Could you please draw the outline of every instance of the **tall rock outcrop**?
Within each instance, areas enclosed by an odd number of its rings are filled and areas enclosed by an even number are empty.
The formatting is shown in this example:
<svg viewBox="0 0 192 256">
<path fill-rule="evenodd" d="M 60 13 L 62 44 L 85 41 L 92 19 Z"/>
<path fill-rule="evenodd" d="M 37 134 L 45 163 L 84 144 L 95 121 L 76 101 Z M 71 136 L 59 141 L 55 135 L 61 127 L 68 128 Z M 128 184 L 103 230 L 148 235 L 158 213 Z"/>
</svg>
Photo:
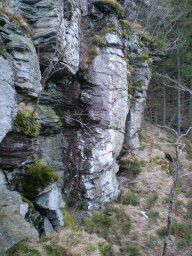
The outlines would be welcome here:
<svg viewBox="0 0 192 256">
<path fill-rule="evenodd" d="M 37 217 L 42 219 L 37 227 L 40 231 L 47 222 L 55 228 L 59 225 L 63 225 L 62 208 L 64 204 L 61 193 L 65 195 L 73 204 L 87 210 L 93 210 L 99 208 L 105 203 L 116 199 L 120 193 L 116 175 L 119 169 L 117 159 L 124 143 L 128 143 L 132 149 L 139 147 L 139 137 L 138 133 L 141 127 L 142 117 L 150 74 L 148 59 L 144 58 L 145 52 L 138 39 L 136 33 L 133 32 L 123 14 L 123 9 L 117 2 L 114 6 L 112 1 L 97 1 L 29 0 L 10 0 L 1 3 L 0 16 L 0 32 L 2 49 L 0 58 L 1 72 L 1 80 L 0 89 L 2 97 L 0 104 L 0 116 L 2 121 L 0 125 L 0 172 L 5 175 L 8 187 L 17 190 L 33 203 L 36 215 L 27 212 L 27 220 L 33 224 Z M 46 186 L 36 180 L 36 171 L 44 172 L 47 178 Z M 34 185 L 33 195 L 30 195 L 25 183 L 31 179 L 30 190 Z M 37 190 L 37 183 L 41 186 Z M 33 183 L 32 178 L 37 181 Z M 57 202 L 56 206 L 53 201 Z"/>
</svg>

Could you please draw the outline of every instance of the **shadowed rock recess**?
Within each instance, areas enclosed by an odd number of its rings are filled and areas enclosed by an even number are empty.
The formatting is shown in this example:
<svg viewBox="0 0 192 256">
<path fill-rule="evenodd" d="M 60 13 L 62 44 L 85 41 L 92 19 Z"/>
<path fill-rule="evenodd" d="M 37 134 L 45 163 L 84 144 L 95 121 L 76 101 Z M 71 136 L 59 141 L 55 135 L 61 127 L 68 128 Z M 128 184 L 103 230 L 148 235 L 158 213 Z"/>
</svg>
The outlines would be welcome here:
<svg viewBox="0 0 192 256">
<path fill-rule="evenodd" d="M 120 192 L 116 176 L 119 169 L 117 159 L 124 143 L 133 148 L 140 148 L 139 133 L 141 125 L 147 90 L 150 79 L 150 70 L 144 47 L 139 41 L 136 34 L 130 27 L 123 14 L 123 8 L 119 4 L 113 5 L 116 1 L 58 0 L 8 0 L 0 2 L 0 91 L 1 95 L 0 106 L 0 207 L 0 233 L 1 255 L 16 243 L 28 237 L 38 238 L 38 234 L 42 235 L 51 233 L 65 222 L 62 212 L 66 199 L 73 206 L 77 206 L 84 210 L 94 210 L 99 208 L 105 203 L 116 199 Z M 4 194 L 9 197 L 8 204 L 4 203 L 5 199 Z M 9 222 L 6 226 L 5 213 Z M 16 227 L 21 234 L 15 234 Z M 10 218 L 15 218 L 13 223 Z"/>
</svg>

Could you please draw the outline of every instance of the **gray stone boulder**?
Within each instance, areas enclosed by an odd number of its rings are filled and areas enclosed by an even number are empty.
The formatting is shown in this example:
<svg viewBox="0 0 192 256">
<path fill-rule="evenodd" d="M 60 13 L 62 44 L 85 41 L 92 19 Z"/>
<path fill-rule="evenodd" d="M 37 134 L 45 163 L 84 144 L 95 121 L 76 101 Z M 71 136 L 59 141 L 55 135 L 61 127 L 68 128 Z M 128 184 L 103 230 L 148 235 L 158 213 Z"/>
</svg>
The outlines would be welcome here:
<svg viewBox="0 0 192 256">
<path fill-rule="evenodd" d="M 79 1 L 74 0 L 72 1 L 68 1 L 52 0 L 48 1 L 44 0 L 33 0 L 29 1 L 21 0 L 17 0 L 15 4 L 13 0 L 9 0 L 9 3 L 12 7 L 12 11 L 18 12 L 31 24 L 32 32 L 32 36 L 34 44 L 38 49 L 40 54 L 40 63 L 44 65 L 50 65 L 50 63 L 54 64 L 57 70 L 62 71 L 66 70 L 74 74 L 78 71 L 79 65 L 79 57 L 80 39 L 79 35 L 80 13 Z"/>
<path fill-rule="evenodd" d="M 0 126 L 0 142 L 1 142 L 7 133 L 12 129 L 12 125 L 14 117 L 16 114 L 16 93 L 14 87 L 14 80 L 13 71 L 11 67 L 10 62 L 6 59 L 0 56 L 0 91 L 1 95 L 0 106 L 0 121 L 1 119 Z"/>
<path fill-rule="evenodd" d="M 20 196 L 17 192 L 9 191 L 6 187 L 2 186 L 0 186 L 0 255 L 5 255 L 5 252 L 17 243 L 27 239 L 33 239 L 38 240 L 39 236 L 39 235 L 36 229 L 29 223 L 25 220 L 23 215 L 26 213 L 26 209 L 28 208 L 27 204 L 22 202 L 22 200 Z"/>
<path fill-rule="evenodd" d="M 7 184 L 6 183 L 6 178 L 3 172 L 3 171 L 0 170 L 0 186 Z"/>
<path fill-rule="evenodd" d="M 0 27 L 1 31 L 0 33 L 2 37 L 2 44 L 5 50 L 6 56 L 9 56 L 10 64 L 14 71 L 12 75 L 14 80 L 14 86 L 21 92 L 26 94 L 31 97 L 37 97 L 42 89 L 40 81 L 41 81 L 41 77 L 38 58 L 35 48 L 32 41 L 29 36 L 29 29 L 27 24 L 21 17 L 19 21 L 12 13 L 6 12 L 0 12 L 0 17 L 1 23 Z M 10 72 L 10 68 L 7 70 Z"/>
<path fill-rule="evenodd" d="M 52 134 L 48 136 L 47 135 L 39 137 L 39 150 L 38 154 L 40 158 L 44 162 L 48 164 L 57 172 L 58 176 L 57 186 L 61 189 L 63 188 L 64 170 L 63 156 L 63 152 L 64 138 L 62 133 L 55 133 L 57 134 Z"/>
<path fill-rule="evenodd" d="M 52 225 L 48 219 L 49 218 L 45 218 L 43 222 L 42 228 L 43 230 L 43 235 L 47 237 L 54 235 L 56 233 L 55 230 L 54 230 Z"/>
<path fill-rule="evenodd" d="M 44 212 L 53 225 L 54 226 L 63 226 L 64 224 L 64 218 L 61 210 L 65 207 L 65 203 L 64 203 L 62 195 L 56 184 L 54 184 L 51 190 L 45 193 L 43 193 L 39 196 L 36 198 L 35 203 L 40 209 L 40 211 Z"/>
<path fill-rule="evenodd" d="M 7 44 L 7 48 L 11 54 L 13 58 L 13 65 L 15 73 L 15 86 L 20 90 L 26 93 L 30 96 L 37 97 L 40 93 L 42 89 L 41 84 L 41 77 L 38 58 L 35 48 L 30 38 L 24 36 L 11 34 L 11 38 L 12 40 L 11 42 Z"/>
<path fill-rule="evenodd" d="M 38 196 L 35 202 L 38 206 L 44 209 L 51 210 L 61 209 L 65 207 L 65 204 L 62 197 L 61 193 L 56 185 L 54 185 L 51 190 L 46 193 L 42 193 L 39 197 Z"/>
</svg>

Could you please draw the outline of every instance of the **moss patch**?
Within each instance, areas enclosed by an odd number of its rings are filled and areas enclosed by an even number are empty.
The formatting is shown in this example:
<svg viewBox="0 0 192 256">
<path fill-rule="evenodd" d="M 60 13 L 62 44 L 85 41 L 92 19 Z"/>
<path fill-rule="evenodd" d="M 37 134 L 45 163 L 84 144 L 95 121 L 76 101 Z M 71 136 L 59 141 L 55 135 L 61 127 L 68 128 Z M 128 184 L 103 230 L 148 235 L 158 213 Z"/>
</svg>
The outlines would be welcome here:
<svg viewBox="0 0 192 256">
<path fill-rule="evenodd" d="M 75 223 L 76 219 L 75 218 L 70 211 L 64 208 L 62 211 L 63 213 L 65 224 L 66 225 L 73 229 L 74 231 L 75 227 Z"/>
<path fill-rule="evenodd" d="M 36 137 L 39 135 L 40 131 L 40 126 L 39 121 L 38 121 L 34 112 L 33 108 L 27 106 L 23 104 L 20 108 L 15 118 L 14 123 L 15 128 L 17 131 L 18 132 L 32 137 Z"/>
<path fill-rule="evenodd" d="M 118 16 L 122 17 L 124 13 L 122 6 L 115 0 L 94 0 L 93 3 L 100 11 L 106 14 L 110 14 L 112 13 L 118 15 Z"/>
<path fill-rule="evenodd" d="M 28 198 L 33 198 L 37 196 L 39 192 L 43 190 L 45 188 L 52 183 L 56 182 L 58 180 L 58 176 L 54 169 L 49 166 L 49 165 L 41 163 L 41 161 L 40 161 L 36 163 L 33 163 L 30 165 L 28 167 L 25 171 L 25 173 L 22 179 L 22 187 L 24 195 Z"/>
</svg>

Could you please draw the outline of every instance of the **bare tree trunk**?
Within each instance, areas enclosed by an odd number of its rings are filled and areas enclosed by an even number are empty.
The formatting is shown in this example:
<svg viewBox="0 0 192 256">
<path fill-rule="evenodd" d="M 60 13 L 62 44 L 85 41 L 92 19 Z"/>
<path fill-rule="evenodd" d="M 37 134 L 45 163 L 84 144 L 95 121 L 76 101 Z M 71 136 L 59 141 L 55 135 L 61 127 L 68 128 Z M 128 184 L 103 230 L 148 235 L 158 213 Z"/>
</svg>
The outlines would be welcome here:
<svg viewBox="0 0 192 256">
<path fill-rule="evenodd" d="M 179 136 L 181 132 L 181 91 L 178 87 L 177 92 L 177 130 Z M 178 79 L 178 83 L 182 82 L 181 81 L 180 63 L 179 49 L 178 48 L 177 55 L 177 69 Z"/>
<path fill-rule="evenodd" d="M 175 165 L 176 163 L 175 169 L 175 173 L 174 180 L 169 196 L 169 201 L 170 199 L 169 205 L 167 221 L 166 236 L 165 234 L 164 246 L 162 256 L 164 256 L 166 255 L 168 243 L 170 239 L 171 228 L 172 220 L 173 204 L 174 206 L 175 191 L 177 184 L 179 176 L 179 169 L 180 171 L 179 160 L 180 157 L 179 152 L 179 144 L 177 141 L 177 144 L 175 146 L 176 156 L 176 160 Z"/>
<path fill-rule="evenodd" d="M 189 105 L 189 125 L 191 128 L 192 124 L 192 94 L 190 94 L 190 97 L 189 102 L 190 100 Z M 192 140 L 192 130 L 190 133 L 190 137 Z M 192 79 L 191 81 L 191 86 L 192 84 Z"/>
<path fill-rule="evenodd" d="M 167 112 L 166 103 L 166 86 L 163 82 L 163 125 L 165 126 L 166 125 L 166 121 L 167 117 L 166 116 Z"/>
</svg>

